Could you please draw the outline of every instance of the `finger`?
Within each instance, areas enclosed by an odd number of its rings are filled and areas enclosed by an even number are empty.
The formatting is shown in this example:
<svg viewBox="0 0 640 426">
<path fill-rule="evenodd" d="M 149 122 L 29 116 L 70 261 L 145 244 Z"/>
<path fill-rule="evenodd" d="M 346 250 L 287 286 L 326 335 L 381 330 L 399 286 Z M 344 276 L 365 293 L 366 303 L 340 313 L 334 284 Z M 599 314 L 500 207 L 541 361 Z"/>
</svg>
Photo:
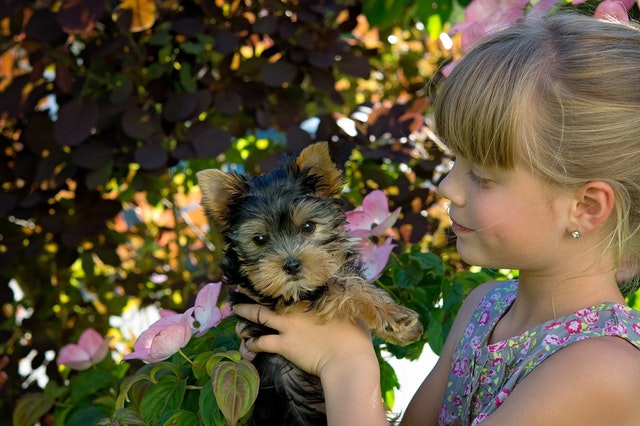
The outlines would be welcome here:
<svg viewBox="0 0 640 426">
<path fill-rule="evenodd" d="M 256 355 L 256 353 L 249 350 L 246 344 L 246 340 L 242 340 L 239 350 L 239 351 L 245 360 L 249 361 L 253 361 Z"/>
<path fill-rule="evenodd" d="M 277 329 L 278 319 L 279 319 L 278 315 L 271 310 L 263 306 L 255 304 L 237 304 L 239 305 L 234 305 L 233 310 L 236 314 L 252 322 L 272 328 Z"/>
<path fill-rule="evenodd" d="M 263 352 L 278 353 L 278 343 L 280 339 L 280 335 L 269 334 L 255 337 L 248 339 L 245 342 L 246 347 L 249 351 L 254 353 Z"/>
</svg>

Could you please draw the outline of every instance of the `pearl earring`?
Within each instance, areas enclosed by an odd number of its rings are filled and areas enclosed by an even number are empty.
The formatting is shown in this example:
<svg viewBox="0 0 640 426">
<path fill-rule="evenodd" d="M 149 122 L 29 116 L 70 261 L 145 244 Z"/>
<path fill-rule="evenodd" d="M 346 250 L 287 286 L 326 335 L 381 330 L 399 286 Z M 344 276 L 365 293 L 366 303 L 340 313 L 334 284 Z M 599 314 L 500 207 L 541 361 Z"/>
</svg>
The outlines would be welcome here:
<svg viewBox="0 0 640 426">
<path fill-rule="evenodd" d="M 571 233 L 571 237 L 574 239 L 576 239 L 580 238 L 581 235 L 579 231 L 577 230 L 576 230 Z"/>
</svg>

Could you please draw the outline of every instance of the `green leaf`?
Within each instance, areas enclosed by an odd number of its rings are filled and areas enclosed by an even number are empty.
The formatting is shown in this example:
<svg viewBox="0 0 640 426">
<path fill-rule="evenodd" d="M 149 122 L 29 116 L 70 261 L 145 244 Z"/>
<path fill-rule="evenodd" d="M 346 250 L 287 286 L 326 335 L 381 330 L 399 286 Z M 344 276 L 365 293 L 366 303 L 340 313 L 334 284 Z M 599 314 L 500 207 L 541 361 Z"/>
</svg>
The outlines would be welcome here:
<svg viewBox="0 0 640 426">
<path fill-rule="evenodd" d="M 401 21 L 405 13 L 408 2 L 405 0 L 365 0 L 362 2 L 363 8 L 363 12 L 367 19 L 367 20 L 372 27 L 380 27 L 380 29 L 386 29 Z"/>
<path fill-rule="evenodd" d="M 43 393 L 27 393 L 18 399 L 16 406 L 13 412 L 12 418 L 14 426 L 29 425 L 36 423 L 38 419 L 50 410 L 55 401 Z"/>
<path fill-rule="evenodd" d="M 198 415 L 192 412 L 184 410 L 178 410 L 169 417 L 162 423 L 159 425 L 174 426 L 172 425 L 189 426 L 198 426 L 199 422 Z"/>
<path fill-rule="evenodd" d="M 107 407 L 100 405 L 90 404 L 92 405 L 83 405 L 76 408 L 70 412 L 65 422 L 65 426 L 76 426 L 95 425 L 102 419 L 109 416 L 112 411 Z"/>
<path fill-rule="evenodd" d="M 234 425 L 251 410 L 258 393 L 259 381 L 259 375 L 253 364 L 243 359 L 237 362 L 223 361 L 218 363 L 213 367 L 212 374 L 212 388 L 219 408 L 230 425 Z"/>
<path fill-rule="evenodd" d="M 212 351 L 208 351 L 198 354 L 193 361 L 192 370 L 196 380 L 200 383 L 209 379 L 210 374 L 205 368 L 208 360 L 216 353 Z"/>
<path fill-rule="evenodd" d="M 132 386 L 137 382 L 143 380 L 151 381 L 151 379 L 148 375 L 144 375 L 140 374 L 142 375 L 131 376 L 124 379 L 120 387 L 120 391 L 116 400 L 115 408 L 120 409 L 124 408 L 125 402 L 128 398 L 128 393 Z"/>
<path fill-rule="evenodd" d="M 186 380 L 181 380 L 174 376 L 170 375 L 165 375 L 147 391 L 142 400 L 140 411 L 143 419 L 148 423 L 155 424 L 161 415 L 169 411 L 178 409 L 180 407 L 185 395 L 186 387 Z"/>
<path fill-rule="evenodd" d="M 87 370 L 73 377 L 70 382 L 71 396 L 71 400 L 74 404 L 93 395 L 100 390 L 107 387 L 114 382 L 114 377 L 106 371 L 98 370 Z"/>
<path fill-rule="evenodd" d="M 212 355 L 210 357 L 206 363 L 206 371 L 210 377 L 213 373 L 213 369 L 215 365 L 224 360 L 228 360 L 233 362 L 237 362 L 242 360 L 242 354 L 238 351 L 227 351 L 225 352 L 219 352 Z"/>
<path fill-rule="evenodd" d="M 200 392 L 199 399 L 199 410 L 198 412 L 203 426 L 219 426 L 225 423 L 226 421 L 220 409 L 219 408 L 213 392 L 211 379 L 209 379 Z"/>
<path fill-rule="evenodd" d="M 145 425 L 145 423 L 138 413 L 132 410 L 126 408 L 122 408 L 117 410 L 112 417 L 113 423 L 123 425 Z"/>
</svg>

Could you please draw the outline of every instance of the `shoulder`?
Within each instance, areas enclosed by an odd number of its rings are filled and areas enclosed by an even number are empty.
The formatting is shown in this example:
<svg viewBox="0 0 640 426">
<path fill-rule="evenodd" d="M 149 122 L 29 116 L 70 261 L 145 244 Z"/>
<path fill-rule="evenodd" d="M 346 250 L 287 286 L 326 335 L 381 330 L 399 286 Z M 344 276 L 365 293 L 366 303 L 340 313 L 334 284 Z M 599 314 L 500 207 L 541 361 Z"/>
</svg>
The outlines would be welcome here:
<svg viewBox="0 0 640 426">
<path fill-rule="evenodd" d="M 459 311 L 436 364 L 417 391 L 412 399 L 402 420 L 402 425 L 436 424 L 438 420 L 438 416 L 448 379 L 454 349 L 461 337 L 474 311 L 487 294 L 502 282 L 495 281 L 482 284 L 471 291 L 464 301 Z"/>
<path fill-rule="evenodd" d="M 515 388 L 505 402 L 489 419 L 487 425 L 500 424 L 514 419 L 531 418 L 531 424 L 601 424 L 634 425 L 640 424 L 640 407 L 637 403 L 637 397 L 640 393 L 640 350 L 622 338 L 608 336 L 591 338 L 570 344 L 557 352 L 539 365 Z"/>
<path fill-rule="evenodd" d="M 482 284 L 472 290 L 465 299 L 458 312 L 444 348 L 443 352 L 449 352 L 452 354 L 455 347 L 462 335 L 474 312 L 485 298 L 501 289 L 506 289 L 517 285 L 512 281 L 491 281 Z"/>
</svg>

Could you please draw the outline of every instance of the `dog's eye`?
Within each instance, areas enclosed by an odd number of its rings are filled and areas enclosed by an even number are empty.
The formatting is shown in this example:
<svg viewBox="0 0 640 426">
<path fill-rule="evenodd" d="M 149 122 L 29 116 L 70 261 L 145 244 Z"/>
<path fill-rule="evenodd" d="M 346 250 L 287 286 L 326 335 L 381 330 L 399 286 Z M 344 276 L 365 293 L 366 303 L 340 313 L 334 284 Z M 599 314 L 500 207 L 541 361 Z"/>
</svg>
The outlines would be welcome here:
<svg viewBox="0 0 640 426">
<path fill-rule="evenodd" d="M 269 239 L 268 235 L 258 235 L 253 237 L 253 241 L 256 245 L 261 246 L 263 246 L 267 244 L 269 240 Z"/>
<path fill-rule="evenodd" d="M 302 225 L 301 232 L 305 234 L 310 234 L 314 232 L 316 225 L 314 222 L 308 221 Z"/>
</svg>

